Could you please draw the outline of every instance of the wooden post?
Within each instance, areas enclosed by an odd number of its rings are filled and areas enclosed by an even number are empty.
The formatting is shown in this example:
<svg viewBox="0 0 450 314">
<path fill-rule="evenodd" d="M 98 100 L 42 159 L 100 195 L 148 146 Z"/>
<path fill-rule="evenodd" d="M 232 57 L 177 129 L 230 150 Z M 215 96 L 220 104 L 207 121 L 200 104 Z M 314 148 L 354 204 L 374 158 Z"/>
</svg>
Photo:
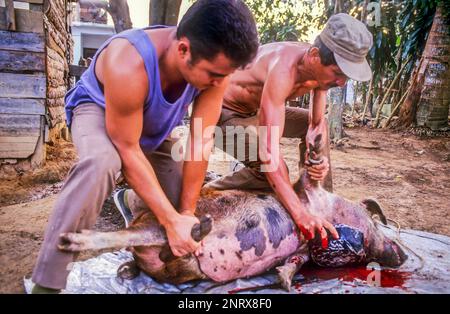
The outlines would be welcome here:
<svg viewBox="0 0 450 314">
<path fill-rule="evenodd" d="M 355 86 L 353 92 L 354 92 L 353 97 L 353 101 L 352 110 L 350 116 L 353 117 L 354 112 L 357 99 L 357 96 L 359 85 L 360 84 L 356 81 L 354 85 Z"/>
<path fill-rule="evenodd" d="M 368 104 L 370 100 L 373 88 L 373 77 L 370 81 L 369 86 L 367 93 L 367 97 L 366 98 L 364 107 L 362 116 L 362 120 L 364 120 L 366 111 L 368 107 Z"/>
<path fill-rule="evenodd" d="M 374 122 L 374 126 L 375 128 L 378 127 L 381 111 L 387 98 L 395 84 L 401 75 L 405 67 L 409 62 L 411 58 L 411 55 L 407 60 L 402 66 L 400 70 L 397 74 L 394 79 L 391 83 L 387 91 L 381 101 L 377 111 L 376 117 Z"/>
<path fill-rule="evenodd" d="M 16 25 L 14 9 L 14 5 L 13 0 L 5 0 L 6 9 L 5 14 L 6 12 L 6 20 L 7 30 L 15 31 L 16 29 Z"/>
<path fill-rule="evenodd" d="M 404 101 L 406 97 L 409 93 L 412 85 L 410 85 L 399 101 L 392 110 L 391 113 L 383 127 L 384 128 L 386 128 L 389 124 L 396 111 L 401 105 Z"/>
</svg>

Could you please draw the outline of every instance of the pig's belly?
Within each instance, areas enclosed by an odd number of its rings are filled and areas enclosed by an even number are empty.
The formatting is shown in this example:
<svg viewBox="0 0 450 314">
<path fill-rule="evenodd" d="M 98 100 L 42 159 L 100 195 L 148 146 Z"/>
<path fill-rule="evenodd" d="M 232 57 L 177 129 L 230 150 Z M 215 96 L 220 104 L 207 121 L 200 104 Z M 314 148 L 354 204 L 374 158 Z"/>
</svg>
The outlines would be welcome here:
<svg viewBox="0 0 450 314">
<path fill-rule="evenodd" d="M 295 252 L 299 246 L 299 242 L 298 237 L 294 231 L 275 245 L 268 240 L 267 233 L 262 237 L 253 241 L 250 244 L 254 244 L 249 249 L 249 244 L 240 241 L 233 233 L 213 232 L 206 237 L 203 242 L 203 252 L 198 258 L 201 271 L 214 281 L 221 282 L 257 275 L 267 271 L 281 263 L 289 256 Z"/>
</svg>

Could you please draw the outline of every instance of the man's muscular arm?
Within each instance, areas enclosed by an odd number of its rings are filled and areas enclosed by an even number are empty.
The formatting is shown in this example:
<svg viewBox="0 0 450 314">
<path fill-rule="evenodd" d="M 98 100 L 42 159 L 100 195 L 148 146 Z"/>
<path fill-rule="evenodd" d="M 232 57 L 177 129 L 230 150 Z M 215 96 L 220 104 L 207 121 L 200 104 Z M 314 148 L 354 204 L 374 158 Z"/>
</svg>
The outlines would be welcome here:
<svg viewBox="0 0 450 314">
<path fill-rule="evenodd" d="M 327 91 L 325 90 L 316 89 L 310 92 L 310 96 L 309 125 L 306 137 L 307 154 L 308 156 L 310 145 L 314 143 L 316 136 L 320 134 L 322 135 L 322 150 L 328 139 L 326 130 L 327 126 L 325 118 L 324 119 L 326 104 L 326 99 Z M 320 181 L 324 180 L 329 170 L 329 162 L 326 156 L 322 156 L 323 163 L 316 165 L 310 165 L 308 162 L 308 158 L 306 155 L 305 161 L 306 169 L 313 180 Z"/>
<path fill-rule="evenodd" d="M 286 64 L 286 60 L 279 60 L 273 60 L 268 70 L 268 75 L 264 87 L 261 102 L 261 107 L 259 119 L 259 125 L 267 128 L 269 132 L 260 132 L 260 136 L 259 155 L 265 167 L 269 169 L 265 174 L 272 187 L 282 203 L 289 212 L 296 224 L 308 239 L 312 238 L 317 230 L 323 239 L 327 238 L 327 233 L 325 228 L 331 231 L 334 237 L 338 237 L 337 231 L 329 222 L 313 215 L 306 210 L 301 203 L 290 182 L 287 170 L 284 164 L 280 150 L 280 139 L 283 133 L 285 120 L 285 103 L 286 99 L 290 94 L 294 86 L 295 78 L 295 64 L 290 65 Z M 278 136 L 271 136 L 273 131 L 278 128 Z"/>
<path fill-rule="evenodd" d="M 214 144 L 214 127 L 217 123 L 220 115 L 224 93 L 228 83 L 228 79 L 224 79 L 220 85 L 210 88 L 202 92 L 196 99 L 193 105 L 193 110 L 191 120 L 190 133 L 187 145 L 187 152 L 190 158 L 184 162 L 183 169 L 182 191 L 180 199 L 180 210 L 184 213 L 192 215 L 195 213 L 196 205 L 206 173 L 210 153 Z"/>
<path fill-rule="evenodd" d="M 140 147 L 139 142 L 143 126 L 143 106 L 148 90 L 148 79 L 144 69 L 143 62 L 138 53 L 127 44 L 120 43 L 108 50 L 103 61 L 103 81 L 106 105 L 105 115 L 107 132 L 122 159 L 122 171 L 129 184 L 151 210 L 166 230 L 171 249 L 176 256 L 182 256 L 197 249 L 199 244 L 193 240 L 190 234 L 193 225 L 199 221 L 195 217 L 179 214 L 171 204 L 161 187 L 154 171 Z"/>
</svg>

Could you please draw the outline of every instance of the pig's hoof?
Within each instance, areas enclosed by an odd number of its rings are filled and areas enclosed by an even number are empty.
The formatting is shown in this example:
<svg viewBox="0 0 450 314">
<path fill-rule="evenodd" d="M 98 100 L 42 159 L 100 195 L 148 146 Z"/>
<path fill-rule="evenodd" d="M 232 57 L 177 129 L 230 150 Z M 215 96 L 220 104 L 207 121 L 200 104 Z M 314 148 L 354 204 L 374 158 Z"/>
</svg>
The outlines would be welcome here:
<svg viewBox="0 0 450 314">
<path fill-rule="evenodd" d="M 290 292 L 291 287 L 292 283 L 292 271 L 289 266 L 285 265 L 276 267 L 278 273 L 278 277 L 279 283 L 283 289 L 287 291 L 288 292 Z"/>
<path fill-rule="evenodd" d="M 134 260 L 125 263 L 120 266 L 117 271 L 117 276 L 122 279 L 131 280 L 135 278 L 140 275 L 140 270 L 137 265 L 135 261 Z"/>
<path fill-rule="evenodd" d="M 72 252 L 78 252 L 86 250 L 93 248 L 93 245 L 91 245 L 91 239 L 90 234 L 91 236 L 92 231 L 87 230 L 83 230 L 82 233 L 64 233 L 60 235 L 60 244 L 57 246 L 60 250 Z"/>
</svg>

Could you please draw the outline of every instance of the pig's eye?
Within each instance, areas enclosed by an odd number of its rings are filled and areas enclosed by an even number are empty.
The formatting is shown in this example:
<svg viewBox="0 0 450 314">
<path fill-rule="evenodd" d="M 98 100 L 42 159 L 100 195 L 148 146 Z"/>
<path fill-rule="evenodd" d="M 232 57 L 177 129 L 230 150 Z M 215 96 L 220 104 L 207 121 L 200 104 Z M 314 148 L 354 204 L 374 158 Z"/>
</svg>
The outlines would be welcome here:
<svg viewBox="0 0 450 314">
<path fill-rule="evenodd" d="M 309 242 L 310 253 L 312 261 L 321 267 L 339 267 L 343 266 L 364 263 L 366 256 L 364 249 L 364 235 L 361 231 L 343 224 L 338 224 L 334 226 L 339 234 L 339 239 L 335 240 L 329 233 L 329 239 L 328 248 L 323 249 L 320 237 L 318 236 Z"/>
</svg>

